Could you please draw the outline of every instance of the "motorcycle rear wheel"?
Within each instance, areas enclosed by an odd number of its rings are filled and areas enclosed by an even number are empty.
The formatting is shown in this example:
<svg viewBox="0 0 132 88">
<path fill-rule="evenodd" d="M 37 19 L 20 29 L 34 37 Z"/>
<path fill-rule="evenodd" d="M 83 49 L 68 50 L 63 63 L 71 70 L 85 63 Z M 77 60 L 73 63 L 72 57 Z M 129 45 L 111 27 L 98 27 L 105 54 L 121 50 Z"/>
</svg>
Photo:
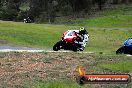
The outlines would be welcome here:
<svg viewBox="0 0 132 88">
<path fill-rule="evenodd" d="M 76 52 L 78 51 L 77 47 L 78 48 L 76 44 L 73 44 L 72 49 L 75 53 Z"/>
</svg>

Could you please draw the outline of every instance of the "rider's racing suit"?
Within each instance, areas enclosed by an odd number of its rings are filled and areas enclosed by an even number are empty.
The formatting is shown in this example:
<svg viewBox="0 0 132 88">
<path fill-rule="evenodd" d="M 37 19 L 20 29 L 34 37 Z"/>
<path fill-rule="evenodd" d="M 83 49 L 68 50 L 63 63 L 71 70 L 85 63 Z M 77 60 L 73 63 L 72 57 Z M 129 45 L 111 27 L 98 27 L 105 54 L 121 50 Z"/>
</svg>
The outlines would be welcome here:
<svg viewBox="0 0 132 88">
<path fill-rule="evenodd" d="M 80 50 L 82 50 L 83 51 L 88 41 L 89 37 L 88 32 L 85 33 L 80 35 L 79 32 L 80 31 L 76 31 L 78 37 L 82 38 L 81 39 L 80 41 L 76 41 L 74 42 L 81 45 Z"/>
</svg>

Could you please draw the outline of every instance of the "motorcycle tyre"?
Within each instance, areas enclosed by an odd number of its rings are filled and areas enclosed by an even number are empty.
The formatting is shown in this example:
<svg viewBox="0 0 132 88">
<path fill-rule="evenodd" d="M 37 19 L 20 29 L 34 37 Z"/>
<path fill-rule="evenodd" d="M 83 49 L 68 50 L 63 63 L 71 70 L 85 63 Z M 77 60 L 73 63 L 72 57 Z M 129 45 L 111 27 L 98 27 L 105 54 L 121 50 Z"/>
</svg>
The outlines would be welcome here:
<svg viewBox="0 0 132 88">
<path fill-rule="evenodd" d="M 62 45 L 62 41 L 57 42 L 53 47 L 53 50 L 56 51 L 60 50 L 61 49 L 60 46 Z"/>
<path fill-rule="evenodd" d="M 125 47 L 123 46 L 119 48 L 116 52 L 116 54 L 124 54 L 125 52 Z"/>
</svg>

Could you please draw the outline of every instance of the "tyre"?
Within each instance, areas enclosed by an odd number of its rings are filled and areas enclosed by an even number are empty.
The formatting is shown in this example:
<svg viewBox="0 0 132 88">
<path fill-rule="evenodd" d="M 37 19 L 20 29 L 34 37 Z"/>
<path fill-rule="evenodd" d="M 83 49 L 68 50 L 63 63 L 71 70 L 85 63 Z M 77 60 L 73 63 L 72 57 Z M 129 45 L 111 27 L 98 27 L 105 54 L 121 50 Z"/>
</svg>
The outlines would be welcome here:
<svg viewBox="0 0 132 88">
<path fill-rule="evenodd" d="M 75 52 L 79 51 L 78 50 L 77 48 L 78 48 L 76 44 L 73 44 L 72 50 Z"/>
<path fill-rule="evenodd" d="M 116 54 L 124 54 L 125 52 L 125 47 L 123 46 L 119 48 L 116 52 Z"/>
<path fill-rule="evenodd" d="M 53 47 L 53 50 L 56 51 L 60 50 L 62 46 L 62 41 L 57 42 Z"/>
</svg>

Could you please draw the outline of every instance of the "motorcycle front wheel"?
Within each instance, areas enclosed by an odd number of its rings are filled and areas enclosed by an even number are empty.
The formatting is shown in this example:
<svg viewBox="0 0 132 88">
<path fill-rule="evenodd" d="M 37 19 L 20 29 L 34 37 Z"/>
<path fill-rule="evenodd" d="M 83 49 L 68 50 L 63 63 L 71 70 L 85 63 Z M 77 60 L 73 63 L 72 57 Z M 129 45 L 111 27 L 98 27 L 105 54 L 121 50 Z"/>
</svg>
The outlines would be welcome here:
<svg viewBox="0 0 132 88">
<path fill-rule="evenodd" d="M 60 50 L 62 46 L 63 43 L 64 42 L 60 41 L 58 42 L 53 46 L 53 50 L 56 51 Z"/>
<path fill-rule="evenodd" d="M 116 54 L 124 54 L 125 52 L 125 47 L 123 46 L 119 48 L 116 52 Z"/>
</svg>

